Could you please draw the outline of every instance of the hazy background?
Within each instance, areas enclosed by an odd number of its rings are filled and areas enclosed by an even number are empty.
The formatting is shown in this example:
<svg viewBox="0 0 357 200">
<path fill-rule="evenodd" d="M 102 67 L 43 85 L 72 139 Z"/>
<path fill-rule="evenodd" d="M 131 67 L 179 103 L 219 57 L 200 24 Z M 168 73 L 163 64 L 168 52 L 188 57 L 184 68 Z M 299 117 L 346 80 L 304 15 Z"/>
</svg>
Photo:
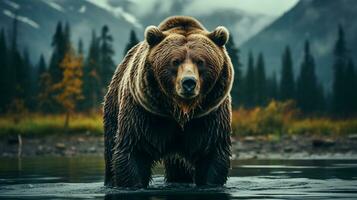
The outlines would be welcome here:
<svg viewBox="0 0 357 200">
<path fill-rule="evenodd" d="M 51 39 L 52 35 L 51 31 L 55 28 L 57 21 L 61 20 L 66 21 L 70 20 L 73 25 L 72 38 L 76 42 L 80 37 L 86 40 L 90 39 L 90 33 L 93 28 L 99 30 L 102 25 L 106 24 L 113 25 L 111 27 L 116 40 L 115 45 L 116 55 L 120 55 L 117 60 L 119 61 L 123 51 L 124 42 L 131 28 L 135 28 L 140 38 L 143 38 L 143 32 L 146 26 L 152 24 L 157 24 L 165 18 L 172 15 L 188 15 L 198 17 L 207 27 L 211 29 L 219 25 L 226 25 L 236 37 L 237 45 L 242 43 L 261 30 L 297 3 L 297 0 L 266 0 L 260 1 L 256 0 L 250 1 L 239 0 L 237 1 L 231 0 L 222 2 L 211 0 L 207 1 L 199 0 L 174 0 L 170 1 L 148 0 L 81 0 L 77 1 L 69 0 L 33 0 L 23 1 L 3 0 L 0 4 L 2 11 L 1 21 L 4 27 L 9 27 L 14 14 L 18 12 L 20 23 L 24 24 L 18 28 L 25 34 L 20 34 L 20 45 L 36 47 L 31 57 L 36 60 L 41 52 L 49 56 L 50 48 L 48 44 Z M 41 12 L 34 12 L 37 10 L 41 10 Z"/>
<path fill-rule="evenodd" d="M 148 25 L 157 25 L 166 18 L 173 15 L 187 15 L 195 17 L 209 30 L 221 25 L 226 26 L 230 32 L 230 40 L 226 47 L 231 57 L 236 73 L 232 95 L 235 108 L 242 106 L 248 107 L 265 106 L 273 99 L 281 101 L 292 99 L 297 103 L 297 107 L 309 113 L 351 113 L 356 114 L 357 100 L 355 64 L 357 52 L 357 24 L 355 20 L 357 16 L 357 1 L 353 0 L 229 0 L 222 1 L 204 0 L 26 0 L 1 0 L 0 5 L 0 27 L 9 52 L 9 70 L 15 73 L 20 72 L 6 84 L 16 86 L 22 99 L 27 95 L 37 93 L 42 72 L 48 72 L 54 83 L 61 81 L 63 70 L 60 65 L 70 45 L 82 58 L 83 77 L 77 77 L 83 81 L 81 88 L 86 102 L 90 98 L 96 98 L 95 106 L 99 108 L 108 83 L 117 64 L 119 64 L 128 49 L 143 39 L 143 32 Z M 98 83 L 90 83 L 93 75 L 98 75 Z M 4 104 L 11 104 L 12 95 L 4 95 L 9 97 Z M 32 99 L 33 103 L 27 103 L 29 108 L 35 105 L 36 101 Z M 15 64 L 19 60 L 24 62 Z M 10 89 L 5 86 L 3 90 Z M 92 94 L 94 89 L 97 94 Z M 10 76 L 5 75 L 4 79 Z"/>
</svg>

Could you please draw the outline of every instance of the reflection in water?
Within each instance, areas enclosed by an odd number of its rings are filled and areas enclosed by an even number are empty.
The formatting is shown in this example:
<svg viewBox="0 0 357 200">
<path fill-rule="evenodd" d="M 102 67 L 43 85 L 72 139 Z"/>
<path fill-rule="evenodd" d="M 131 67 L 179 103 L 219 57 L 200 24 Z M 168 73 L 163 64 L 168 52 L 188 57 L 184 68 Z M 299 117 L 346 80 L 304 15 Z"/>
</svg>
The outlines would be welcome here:
<svg viewBox="0 0 357 200">
<path fill-rule="evenodd" d="M 232 161 L 232 168 L 226 185 L 222 188 L 197 188 L 193 185 L 168 185 L 164 183 L 163 169 L 159 167 L 154 170 L 155 174 L 148 189 L 134 190 L 112 189 L 103 187 L 103 178 L 104 166 L 102 157 L 75 157 L 71 158 L 55 157 L 37 157 L 35 158 L 23 158 L 22 160 L 6 158 L 0 158 L 0 199 L 83 199 L 83 198 L 112 200 L 121 199 L 175 200 L 182 199 L 194 200 L 203 199 L 207 200 L 214 199 L 273 199 L 287 199 L 291 198 L 300 199 L 333 199 L 340 198 L 357 199 L 357 160 L 244 160 Z"/>
<path fill-rule="evenodd" d="M 218 200 L 216 199 L 222 200 L 226 200 L 230 199 L 228 194 L 222 193 L 202 194 L 189 194 L 191 195 L 185 194 L 173 194 L 163 195 L 159 193 L 157 194 L 109 194 L 105 195 L 105 200 L 184 200 L 182 199 L 189 200 Z"/>
</svg>

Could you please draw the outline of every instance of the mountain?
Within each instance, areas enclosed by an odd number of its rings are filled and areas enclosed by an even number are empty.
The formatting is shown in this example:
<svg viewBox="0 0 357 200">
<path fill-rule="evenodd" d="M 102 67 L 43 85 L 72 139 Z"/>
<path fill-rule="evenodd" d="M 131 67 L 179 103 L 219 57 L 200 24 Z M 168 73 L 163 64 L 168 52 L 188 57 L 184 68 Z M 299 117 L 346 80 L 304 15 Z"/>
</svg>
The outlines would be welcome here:
<svg viewBox="0 0 357 200">
<path fill-rule="evenodd" d="M 201 12 L 195 12 L 196 9 L 195 0 L 173 0 L 169 1 L 153 1 L 154 9 L 150 12 L 145 12 L 145 14 L 136 14 L 135 10 L 137 9 L 138 5 L 134 3 L 131 4 L 127 2 L 125 7 L 138 18 L 142 25 L 146 26 L 151 25 L 156 25 L 169 16 L 178 15 L 185 15 L 192 16 L 198 19 L 208 30 L 212 30 L 220 25 L 226 26 L 234 38 L 235 43 L 239 45 L 271 23 L 271 22 L 278 17 L 262 14 L 249 12 L 235 8 L 218 8 L 210 10 L 198 9 Z M 225 4 L 223 0 L 221 4 Z M 195 10 L 192 9 L 194 6 Z"/>
<path fill-rule="evenodd" d="M 228 9 L 216 9 L 205 12 L 191 12 L 190 9 L 194 1 L 182 0 L 161 1 L 155 0 L 149 1 L 113 0 L 104 0 L 100 1 L 96 0 L 0 0 L 0 28 L 5 28 L 7 36 L 11 36 L 12 25 L 14 17 L 17 16 L 18 22 L 18 44 L 20 49 L 27 48 L 30 52 L 32 63 L 37 62 L 42 52 L 48 60 L 52 52 L 51 44 L 53 35 L 58 21 L 69 22 L 71 29 L 71 36 L 72 42 L 76 48 L 79 38 L 83 39 L 84 46 L 84 50 L 87 50 L 91 36 L 92 30 L 96 30 L 97 36 L 99 36 L 102 25 L 108 25 L 112 34 L 114 39 L 115 57 L 115 62 L 119 63 L 122 58 L 124 49 L 129 37 L 129 33 L 131 29 L 135 30 L 139 39 L 143 39 L 143 34 L 145 27 L 152 24 L 157 25 L 165 18 L 174 15 L 189 15 L 198 18 L 210 31 L 219 25 L 224 25 L 229 29 L 237 44 L 240 44 L 259 31 L 274 20 L 277 17 L 260 14 L 250 13 L 242 10 L 230 8 Z M 139 7 L 145 10 L 144 14 L 137 11 Z M 152 7 L 145 7 L 152 2 Z"/>
<path fill-rule="evenodd" d="M 266 60 L 268 73 L 275 71 L 279 74 L 281 67 L 281 55 L 286 45 L 290 45 L 294 61 L 294 69 L 296 77 L 300 67 L 303 55 L 303 46 L 306 39 L 310 39 L 311 50 L 315 58 L 317 74 L 322 83 L 329 89 L 332 83 L 332 72 L 333 52 L 334 44 L 337 38 L 338 25 L 340 24 L 344 27 L 347 44 L 350 50 L 350 54 L 356 63 L 357 47 L 357 23 L 354 22 L 357 17 L 357 1 L 353 0 L 300 0 L 294 7 L 279 18 L 256 35 L 252 37 L 246 42 L 240 46 L 242 54 L 242 58 L 247 59 L 249 51 L 252 51 L 256 56 L 259 52 L 263 52 Z M 244 59 L 243 64 L 248 63 Z"/>
<path fill-rule="evenodd" d="M 33 62 L 37 62 L 42 52 L 48 60 L 52 52 L 51 45 L 53 35 L 58 21 L 69 22 L 71 29 L 71 36 L 73 44 L 77 47 L 78 41 L 80 37 L 84 42 L 86 51 L 90 40 L 93 28 L 99 37 L 102 25 L 108 25 L 110 29 L 110 33 L 113 35 L 116 54 L 115 61 L 120 62 L 123 53 L 124 45 L 128 40 L 130 29 L 137 29 L 137 25 L 128 19 L 128 14 L 124 13 L 121 16 L 118 10 L 116 15 L 88 1 L 80 0 L 0 0 L 0 26 L 5 28 L 8 36 L 12 36 L 12 26 L 14 17 L 17 15 L 18 22 L 18 44 L 20 49 L 27 48 L 29 51 Z"/>
</svg>

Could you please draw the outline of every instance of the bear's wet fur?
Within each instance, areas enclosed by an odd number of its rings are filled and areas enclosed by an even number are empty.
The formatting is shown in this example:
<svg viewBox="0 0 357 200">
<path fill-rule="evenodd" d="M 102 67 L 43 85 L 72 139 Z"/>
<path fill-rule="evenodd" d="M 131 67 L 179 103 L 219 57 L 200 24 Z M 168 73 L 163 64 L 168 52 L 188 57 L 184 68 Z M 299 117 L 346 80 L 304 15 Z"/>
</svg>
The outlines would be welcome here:
<svg viewBox="0 0 357 200">
<path fill-rule="evenodd" d="M 232 86 L 234 74 L 232 64 L 224 46 L 228 39 L 228 31 L 223 27 L 218 27 L 210 33 L 194 18 L 182 16 L 169 17 L 157 27 L 149 26 L 145 32 L 145 40 L 133 47 L 127 54 L 115 72 L 105 97 L 104 108 L 105 154 L 105 185 L 113 187 L 132 187 L 143 188 L 147 187 L 151 179 L 151 170 L 156 163 L 162 161 L 165 167 L 165 178 L 166 182 L 193 183 L 199 186 L 221 186 L 226 182 L 230 163 L 231 102 L 230 91 Z M 196 76 L 197 84 L 194 97 L 186 98 L 178 92 L 182 90 L 181 70 L 187 68 L 187 72 Z"/>
</svg>

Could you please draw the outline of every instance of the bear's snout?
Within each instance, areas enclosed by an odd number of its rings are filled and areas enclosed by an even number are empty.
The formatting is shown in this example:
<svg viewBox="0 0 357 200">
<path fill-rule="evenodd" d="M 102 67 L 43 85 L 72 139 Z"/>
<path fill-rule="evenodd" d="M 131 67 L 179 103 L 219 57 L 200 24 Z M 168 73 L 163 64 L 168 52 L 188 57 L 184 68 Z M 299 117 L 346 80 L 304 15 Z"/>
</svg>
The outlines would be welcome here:
<svg viewBox="0 0 357 200">
<path fill-rule="evenodd" d="M 196 97 L 199 93 L 200 88 L 199 79 L 199 75 L 198 71 L 197 66 L 193 64 L 191 60 L 188 60 L 179 67 L 176 82 L 176 91 L 179 96 L 185 99 L 192 99 Z"/>
<path fill-rule="evenodd" d="M 186 94 L 190 95 L 191 96 L 194 92 L 194 90 L 197 84 L 197 82 L 196 78 L 192 76 L 187 76 L 189 77 L 184 77 L 181 81 L 181 85 L 183 86 L 181 86 L 183 89 L 183 93 Z"/>
</svg>

